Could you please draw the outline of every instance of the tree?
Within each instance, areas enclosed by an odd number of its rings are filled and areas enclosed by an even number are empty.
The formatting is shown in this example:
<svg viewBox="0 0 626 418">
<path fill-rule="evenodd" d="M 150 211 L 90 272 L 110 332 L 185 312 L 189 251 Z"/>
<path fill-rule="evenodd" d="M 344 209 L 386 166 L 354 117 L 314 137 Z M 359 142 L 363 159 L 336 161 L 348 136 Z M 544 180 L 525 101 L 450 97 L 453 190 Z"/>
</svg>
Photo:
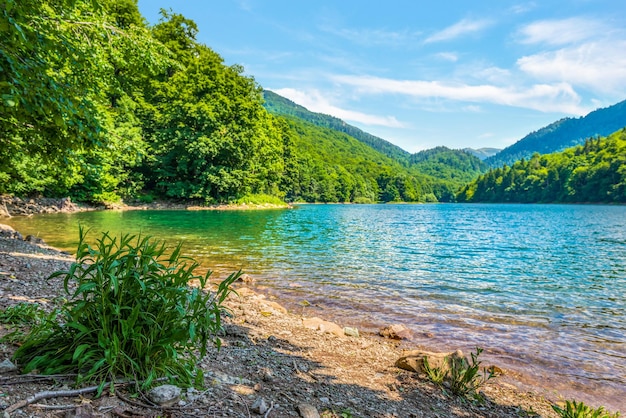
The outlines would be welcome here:
<svg viewBox="0 0 626 418">
<path fill-rule="evenodd" d="M 124 62 L 125 74 L 153 73 L 166 61 L 164 48 L 152 38 L 145 28 L 130 24 L 122 31 L 104 10 L 88 0 L 6 0 L 0 8 L 0 138 L 0 192 L 30 193 L 35 192 L 66 192 L 89 173 L 83 165 L 84 157 L 94 150 L 107 148 L 112 138 L 109 134 L 112 126 L 108 105 L 120 98 L 120 93 L 133 84 L 134 77 L 125 77 L 125 84 L 116 72 L 116 63 Z"/>
</svg>

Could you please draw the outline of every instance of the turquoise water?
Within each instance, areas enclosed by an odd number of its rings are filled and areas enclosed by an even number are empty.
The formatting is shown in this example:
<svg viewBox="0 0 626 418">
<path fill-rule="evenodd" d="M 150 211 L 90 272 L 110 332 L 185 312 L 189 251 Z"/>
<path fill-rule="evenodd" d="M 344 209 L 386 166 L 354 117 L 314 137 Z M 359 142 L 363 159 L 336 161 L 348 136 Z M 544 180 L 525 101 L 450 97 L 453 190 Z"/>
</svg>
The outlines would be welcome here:
<svg viewBox="0 0 626 418">
<path fill-rule="evenodd" d="M 520 373 L 523 384 L 557 389 L 566 396 L 626 411 L 626 206 L 532 205 L 305 205 L 289 210 L 233 212 L 195 211 L 138 211 L 43 215 L 30 218 L 12 218 L 7 222 L 24 234 L 38 234 L 53 246 L 74 250 L 79 223 L 97 230 L 140 232 L 172 241 L 185 240 L 185 252 L 222 275 L 239 268 L 257 277 L 268 292 L 281 295 L 292 309 L 307 314 L 321 314 L 342 323 L 376 331 L 381 324 L 402 322 L 415 332 L 414 344 L 445 349 L 484 347 L 486 360 Z M 314 305 L 303 309 L 298 303 L 304 299 Z"/>
</svg>

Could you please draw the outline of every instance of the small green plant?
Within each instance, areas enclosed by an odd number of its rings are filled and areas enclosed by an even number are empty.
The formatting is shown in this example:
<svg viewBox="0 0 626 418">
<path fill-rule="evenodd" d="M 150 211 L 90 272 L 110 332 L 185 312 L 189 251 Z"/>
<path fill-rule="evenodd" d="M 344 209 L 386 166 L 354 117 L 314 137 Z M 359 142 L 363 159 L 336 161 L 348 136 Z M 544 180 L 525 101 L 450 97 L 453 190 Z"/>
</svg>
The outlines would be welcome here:
<svg viewBox="0 0 626 418">
<path fill-rule="evenodd" d="M 430 367 L 428 359 L 426 355 L 423 360 L 424 371 L 425 371 L 430 381 L 438 385 L 442 385 L 446 376 L 446 372 L 442 368 L 438 367 Z"/>
<path fill-rule="evenodd" d="M 0 311 L 0 323 L 5 324 L 12 325 L 14 330 L 1 338 L 0 341 L 11 343 L 22 343 L 25 339 L 28 332 L 49 326 L 56 321 L 58 311 L 55 310 L 50 313 L 46 313 L 38 304 L 32 303 L 19 303 Z"/>
<path fill-rule="evenodd" d="M 447 387 L 453 395 L 464 396 L 472 396 L 478 400 L 482 398 L 478 393 L 478 389 L 484 385 L 489 380 L 494 377 L 494 374 L 485 368 L 480 368 L 481 362 L 477 359 L 483 350 L 477 346 L 476 353 L 470 353 L 470 362 L 463 356 L 451 356 L 444 359 L 445 367 L 430 367 L 428 363 L 428 359 L 425 355 L 423 362 L 424 368 L 430 380 L 437 385 Z"/>
<path fill-rule="evenodd" d="M 564 409 L 556 405 L 552 405 L 553 410 L 558 413 L 561 418 L 617 418 L 620 416 L 619 412 L 612 414 L 608 412 L 602 407 L 594 409 L 582 402 L 571 401 L 567 400 Z"/>
<path fill-rule="evenodd" d="M 221 305 L 230 291 L 230 286 L 241 274 L 236 272 L 221 282 L 216 292 L 205 291 L 211 271 L 203 276 L 193 273 L 199 264 L 181 254 L 181 243 L 166 257 L 167 248 L 164 243 L 147 237 L 123 235 L 118 240 L 105 232 L 93 247 L 85 242 L 86 232 L 80 228 L 76 260 L 67 271 L 56 272 L 51 277 L 63 277 L 68 300 L 60 309 L 57 320 L 44 321 L 41 326 L 33 328 L 15 354 L 15 359 L 24 366 L 25 373 L 35 370 L 45 374 L 78 372 L 78 383 L 87 382 L 99 384 L 102 391 L 106 382 L 133 379 L 146 389 L 159 377 L 175 378 L 179 384 L 189 386 L 202 383 L 203 377 L 197 366 L 198 359 L 206 354 L 207 344 L 211 342 L 219 346 L 220 341 L 216 334 L 221 330 L 221 316 L 226 313 Z M 193 280 L 199 286 L 191 286 Z"/>
<path fill-rule="evenodd" d="M 41 321 L 46 315 L 42 308 L 38 304 L 32 303 L 19 303 L 19 304 L 8 307 L 0 311 L 0 323 L 14 325 L 33 325 Z"/>
</svg>

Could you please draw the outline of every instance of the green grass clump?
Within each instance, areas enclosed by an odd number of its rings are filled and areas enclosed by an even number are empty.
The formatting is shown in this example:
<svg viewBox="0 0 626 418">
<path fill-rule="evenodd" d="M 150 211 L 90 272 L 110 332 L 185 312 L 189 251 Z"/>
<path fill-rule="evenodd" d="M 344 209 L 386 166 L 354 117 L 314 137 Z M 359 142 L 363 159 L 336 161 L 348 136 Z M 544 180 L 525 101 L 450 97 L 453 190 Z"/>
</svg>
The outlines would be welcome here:
<svg viewBox="0 0 626 418">
<path fill-rule="evenodd" d="M 10 325 L 14 328 L 13 331 L 3 336 L 0 341 L 11 343 L 19 343 L 23 342 L 29 332 L 35 331 L 41 328 L 45 328 L 50 326 L 56 322 L 58 314 L 57 309 L 47 314 L 38 304 L 32 303 L 20 303 L 6 308 L 0 311 L 0 323 Z"/>
<path fill-rule="evenodd" d="M 592 408 L 582 402 L 571 401 L 567 400 L 564 409 L 556 405 L 552 405 L 553 410 L 558 413 L 561 418 L 617 418 L 620 416 L 619 412 L 612 414 L 607 411 L 602 407 L 596 408 Z"/>
<path fill-rule="evenodd" d="M 0 323 L 14 325 L 33 325 L 39 323 L 46 315 L 39 305 L 34 303 L 25 303 L 23 302 L 6 308 L 0 311 Z"/>
<path fill-rule="evenodd" d="M 241 205 L 243 204 L 258 205 L 268 204 L 280 206 L 287 206 L 285 202 L 278 197 L 266 194 L 248 194 L 234 201 L 233 203 Z"/>
<path fill-rule="evenodd" d="M 181 243 L 166 257 L 167 248 L 163 242 L 146 237 L 123 234 L 118 240 L 105 232 L 93 247 L 85 242 L 85 231 L 81 228 L 76 260 L 67 271 L 56 272 L 51 277 L 63 277 L 68 301 L 59 310 L 57 321 L 43 321 L 41 326 L 33 327 L 14 356 L 27 373 L 36 370 L 42 374 L 78 373 L 78 383 L 88 382 L 101 385 L 100 392 L 106 383 L 131 379 L 144 388 L 150 387 L 157 378 L 168 377 L 183 386 L 200 385 L 204 379 L 197 365 L 198 360 L 206 354 L 207 344 L 214 343 L 219 347 L 218 333 L 221 329 L 221 316 L 225 313 L 222 304 L 230 291 L 230 285 L 239 277 L 239 273 L 234 273 L 220 284 L 216 292 L 203 291 L 211 273 L 199 275 L 193 272 L 199 266 L 194 260 L 181 256 Z M 199 286 L 191 286 L 193 280 Z"/>
<path fill-rule="evenodd" d="M 478 393 L 479 388 L 495 376 L 492 372 L 484 368 L 481 370 L 481 362 L 477 359 L 483 350 L 477 346 L 476 353 L 470 353 L 470 360 L 463 356 L 458 357 L 456 356 L 446 357 L 444 363 L 446 367 L 429 367 L 428 358 L 424 356 L 424 369 L 429 379 L 434 383 L 440 386 L 446 387 L 452 394 L 460 396 L 472 396 L 480 401 L 481 397 Z"/>
</svg>

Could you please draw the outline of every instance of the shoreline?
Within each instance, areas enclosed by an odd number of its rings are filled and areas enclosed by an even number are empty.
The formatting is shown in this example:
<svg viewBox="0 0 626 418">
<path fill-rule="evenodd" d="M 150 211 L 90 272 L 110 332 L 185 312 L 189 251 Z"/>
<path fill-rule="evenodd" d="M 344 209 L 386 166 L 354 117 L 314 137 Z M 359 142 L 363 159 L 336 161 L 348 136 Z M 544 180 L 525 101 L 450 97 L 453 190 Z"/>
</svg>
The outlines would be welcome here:
<svg viewBox="0 0 626 418">
<path fill-rule="evenodd" d="M 0 195 L 0 219 L 16 216 L 32 216 L 37 214 L 60 213 L 69 213 L 111 210 L 127 211 L 144 210 L 179 210 L 200 211 L 259 210 L 292 209 L 293 205 L 289 204 L 280 205 L 271 203 L 253 204 L 248 203 L 236 204 L 222 204 L 202 205 L 195 202 L 180 203 L 172 201 L 156 201 L 149 203 L 137 202 L 101 205 L 92 205 L 72 202 L 71 197 L 57 198 L 23 198 L 6 195 Z"/>
<path fill-rule="evenodd" d="M 298 347 L 295 352 L 310 351 L 312 346 L 314 352 L 304 358 L 316 364 L 325 364 L 324 376 L 331 381 L 347 379 L 351 391 L 372 392 L 371 380 L 386 380 L 385 386 L 375 388 L 376 393 L 382 390 L 388 391 L 386 401 L 394 405 L 403 404 L 402 408 L 411 408 L 412 398 L 400 396 L 405 390 L 419 392 L 420 405 L 433 401 L 426 409 L 437 410 L 457 410 L 459 399 L 442 396 L 440 389 L 414 374 L 394 367 L 394 361 L 402 355 L 404 346 L 401 342 L 383 338 L 372 333 L 362 333 L 358 338 L 324 332 L 324 328 L 309 329 L 303 323 L 310 318 L 284 308 L 278 298 L 251 290 L 247 284 L 241 282 L 237 287 L 240 297 L 230 297 L 227 304 L 235 313 L 234 317 L 226 322 L 225 346 L 216 356 L 226 359 L 220 373 L 226 373 L 242 365 L 239 357 L 228 354 L 230 349 L 237 351 L 241 336 L 256 335 L 258 341 L 271 342 L 269 349 L 278 341 L 284 342 L 285 347 Z M 54 293 L 60 294 L 60 288 L 31 285 L 24 288 L 26 295 L 6 295 L 10 290 L 6 285 L 17 283 L 25 285 L 24 279 L 35 273 L 40 280 L 64 263 L 69 263 L 72 258 L 65 253 L 41 243 L 32 243 L 24 241 L 15 236 L 7 239 L 6 235 L 0 239 L 0 276 L 4 282 L 8 274 L 10 283 L 3 283 L 3 300 L 22 301 L 36 301 L 46 304 L 54 299 Z M 463 400 L 458 415 L 428 415 L 428 411 L 413 416 L 503 417 L 508 416 L 517 416 L 520 411 L 535 411 L 545 417 L 556 416 L 549 405 L 557 399 L 550 401 L 535 393 L 522 391 L 504 379 L 493 379 L 483 390 L 489 400 L 488 407 L 472 405 Z M 387 416 L 367 413 L 346 401 L 350 395 L 335 393 L 338 406 L 352 406 L 358 416 Z M 376 361 L 378 369 L 370 370 L 361 358 L 370 348 L 375 351 L 370 361 Z M 309 385 L 317 387 L 321 381 L 319 375 L 317 379 L 305 379 L 301 382 L 305 388 Z M 327 396 L 318 396 L 317 409 L 323 410 Z M 268 382 L 262 379 L 262 385 L 273 394 L 272 379 Z M 358 367 L 358 373 L 352 377 L 347 370 Z M 279 369 L 280 365 L 269 362 L 270 370 Z M 258 371 L 246 378 L 250 383 Z M 25 264 L 18 261 L 20 257 L 28 260 Z M 256 395 L 261 391 L 255 389 L 249 393 Z M 344 364 L 336 358 L 343 356 L 343 360 Z M 334 411 L 332 402 L 327 406 Z M 9 357 L 5 351 L 1 356 Z M 371 404 L 366 410 L 371 412 Z M 234 336 L 234 342 L 228 338 Z"/>
</svg>

